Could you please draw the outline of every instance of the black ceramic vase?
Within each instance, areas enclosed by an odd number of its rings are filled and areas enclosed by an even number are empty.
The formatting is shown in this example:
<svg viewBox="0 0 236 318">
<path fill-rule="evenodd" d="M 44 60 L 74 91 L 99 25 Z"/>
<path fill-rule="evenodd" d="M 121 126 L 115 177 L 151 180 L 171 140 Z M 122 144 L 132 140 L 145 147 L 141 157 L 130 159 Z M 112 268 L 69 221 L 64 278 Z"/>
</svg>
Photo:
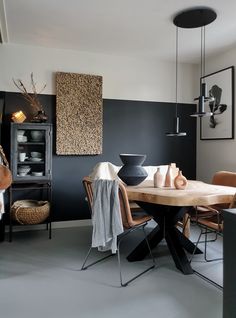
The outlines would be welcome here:
<svg viewBox="0 0 236 318">
<path fill-rule="evenodd" d="M 41 110 L 42 111 L 38 111 L 38 113 L 32 118 L 31 122 L 36 123 L 43 123 L 47 121 L 47 118 L 48 120 L 46 113 L 45 115 L 45 111 Z"/>
<path fill-rule="evenodd" d="M 120 157 L 124 165 L 122 167 L 119 171 L 118 174 L 119 178 L 123 181 L 128 185 L 137 185 L 143 181 L 147 176 L 148 175 L 146 170 L 141 166 L 145 160 L 146 159 L 146 155 L 138 154 L 120 154 Z"/>
</svg>

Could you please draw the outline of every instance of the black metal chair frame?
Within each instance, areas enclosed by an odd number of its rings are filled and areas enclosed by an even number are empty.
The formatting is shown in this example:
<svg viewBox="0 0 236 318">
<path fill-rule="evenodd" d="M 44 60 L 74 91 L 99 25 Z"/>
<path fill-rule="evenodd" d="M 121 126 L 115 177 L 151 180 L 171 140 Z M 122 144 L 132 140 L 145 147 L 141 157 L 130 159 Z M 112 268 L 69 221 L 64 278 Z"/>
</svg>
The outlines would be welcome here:
<svg viewBox="0 0 236 318">
<path fill-rule="evenodd" d="M 195 244 L 195 248 L 190 258 L 190 263 L 193 259 L 194 255 L 197 248 L 198 244 L 203 243 L 204 243 L 204 258 L 206 262 L 210 262 L 223 260 L 223 257 L 217 258 L 211 258 L 211 259 L 207 257 L 207 243 L 211 242 L 215 242 L 217 240 L 218 236 L 223 236 L 223 234 L 221 228 L 220 212 L 214 209 L 211 210 L 211 214 L 210 216 L 216 216 L 217 218 L 216 224 L 217 224 L 218 229 L 215 229 L 211 227 L 200 222 L 201 220 L 208 219 L 209 215 L 203 216 L 204 215 L 198 216 L 197 207 L 195 209 L 195 219 L 196 217 L 195 223 L 199 228 L 200 229 L 200 233 L 197 240 Z M 215 238 L 211 239 L 208 239 L 208 234 L 212 234 L 213 233 L 215 234 Z M 205 240 L 201 241 L 200 240 L 203 234 L 204 235 L 204 239 Z"/>
<path fill-rule="evenodd" d="M 125 287 L 131 282 L 145 273 L 152 269 L 156 266 L 156 263 L 151 250 L 146 234 L 145 227 L 147 224 L 147 222 L 141 225 L 135 226 L 127 230 L 123 233 L 118 236 L 117 246 L 117 256 L 119 272 L 120 282 L 121 287 Z M 125 282 L 124 281 L 122 274 L 121 258 L 120 253 L 120 247 L 121 243 L 126 236 L 132 232 L 139 229 L 142 229 L 149 251 L 151 257 L 153 262 L 153 265 L 152 265 L 140 273 L 134 276 L 130 279 Z M 91 245 L 88 252 L 83 264 L 81 268 L 81 270 L 85 270 L 90 267 L 112 256 L 116 255 L 116 254 L 109 253 L 109 254 L 87 265 L 86 264 L 89 257 L 93 248 Z"/>
<path fill-rule="evenodd" d="M 131 282 L 145 273 L 152 269 L 156 266 L 156 263 L 151 250 L 147 237 L 146 233 L 145 228 L 148 222 L 143 222 L 143 223 L 136 225 L 133 226 L 124 230 L 124 232 L 118 236 L 117 241 L 117 256 L 119 272 L 120 282 L 121 287 L 125 287 Z M 142 229 L 149 253 L 152 259 L 153 264 L 146 269 L 141 272 L 125 282 L 124 282 L 121 268 L 122 268 L 121 264 L 120 247 L 121 243 L 126 236 L 131 233 L 140 229 Z M 87 265 L 86 264 L 89 257 L 93 248 L 92 245 L 91 245 L 83 263 L 81 270 L 85 270 L 90 267 L 110 257 L 116 255 L 111 253 L 110 253 L 104 257 L 101 258 Z M 91 204 L 92 192 L 91 186 L 89 189 L 86 184 L 88 180 L 84 177 L 83 183 L 87 197 L 87 200 L 91 214 L 92 216 L 92 208 Z M 121 196 L 120 199 L 124 200 L 123 196 Z"/>
</svg>

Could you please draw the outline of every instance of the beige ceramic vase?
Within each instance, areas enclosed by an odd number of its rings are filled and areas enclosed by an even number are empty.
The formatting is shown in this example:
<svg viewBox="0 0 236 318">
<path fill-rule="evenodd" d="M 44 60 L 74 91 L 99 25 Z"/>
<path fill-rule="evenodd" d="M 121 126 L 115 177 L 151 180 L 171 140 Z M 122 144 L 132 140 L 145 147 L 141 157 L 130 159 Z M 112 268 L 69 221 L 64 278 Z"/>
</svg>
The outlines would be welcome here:
<svg viewBox="0 0 236 318">
<path fill-rule="evenodd" d="M 176 163 L 171 163 L 170 166 L 171 164 L 171 168 L 172 180 L 173 178 L 173 181 L 178 174 L 179 170 L 180 169 L 176 167 Z"/>
<path fill-rule="evenodd" d="M 188 183 L 187 179 L 182 175 L 182 171 L 179 171 L 178 174 L 174 180 L 174 185 L 176 189 L 185 189 Z"/>
<path fill-rule="evenodd" d="M 164 183 L 164 176 L 161 174 L 160 169 L 161 168 L 157 168 L 157 171 L 155 173 L 153 179 L 154 177 L 154 186 L 155 188 L 159 188 L 163 187 Z"/>
<path fill-rule="evenodd" d="M 171 187 L 173 186 L 172 175 L 172 168 L 170 164 L 168 167 L 168 168 L 165 178 L 164 188 L 165 187 Z"/>
</svg>

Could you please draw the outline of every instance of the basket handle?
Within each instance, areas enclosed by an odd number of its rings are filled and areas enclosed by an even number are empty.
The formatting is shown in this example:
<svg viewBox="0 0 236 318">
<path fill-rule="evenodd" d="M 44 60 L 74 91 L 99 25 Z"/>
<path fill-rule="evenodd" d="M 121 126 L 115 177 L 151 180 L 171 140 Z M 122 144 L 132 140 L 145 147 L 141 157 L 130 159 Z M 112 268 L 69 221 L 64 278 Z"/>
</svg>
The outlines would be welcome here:
<svg viewBox="0 0 236 318">
<path fill-rule="evenodd" d="M 15 208 L 15 217 L 16 221 L 23 225 L 25 224 L 21 221 L 20 220 L 18 217 L 18 212 L 21 207 L 22 206 L 19 206 Z"/>
<path fill-rule="evenodd" d="M 1 145 L 0 146 L 0 157 L 1 157 L 3 162 L 7 168 L 9 168 L 9 164 L 6 157 L 3 149 Z"/>
</svg>

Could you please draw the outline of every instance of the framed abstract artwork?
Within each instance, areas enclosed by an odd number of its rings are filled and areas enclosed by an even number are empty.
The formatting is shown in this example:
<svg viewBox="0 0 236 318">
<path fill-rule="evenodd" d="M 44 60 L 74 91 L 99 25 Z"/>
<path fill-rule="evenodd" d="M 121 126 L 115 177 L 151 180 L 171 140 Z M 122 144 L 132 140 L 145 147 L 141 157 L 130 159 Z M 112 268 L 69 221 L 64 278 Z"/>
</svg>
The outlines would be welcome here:
<svg viewBox="0 0 236 318">
<path fill-rule="evenodd" d="M 210 117 L 202 117 L 200 124 L 200 140 L 213 140 L 230 139 L 234 139 L 234 67 L 232 66 L 227 68 L 226 68 L 202 77 L 200 78 L 201 83 L 205 82 L 207 86 L 207 90 L 208 96 L 213 98 L 205 105 L 205 111 L 213 113 Z"/>
</svg>

